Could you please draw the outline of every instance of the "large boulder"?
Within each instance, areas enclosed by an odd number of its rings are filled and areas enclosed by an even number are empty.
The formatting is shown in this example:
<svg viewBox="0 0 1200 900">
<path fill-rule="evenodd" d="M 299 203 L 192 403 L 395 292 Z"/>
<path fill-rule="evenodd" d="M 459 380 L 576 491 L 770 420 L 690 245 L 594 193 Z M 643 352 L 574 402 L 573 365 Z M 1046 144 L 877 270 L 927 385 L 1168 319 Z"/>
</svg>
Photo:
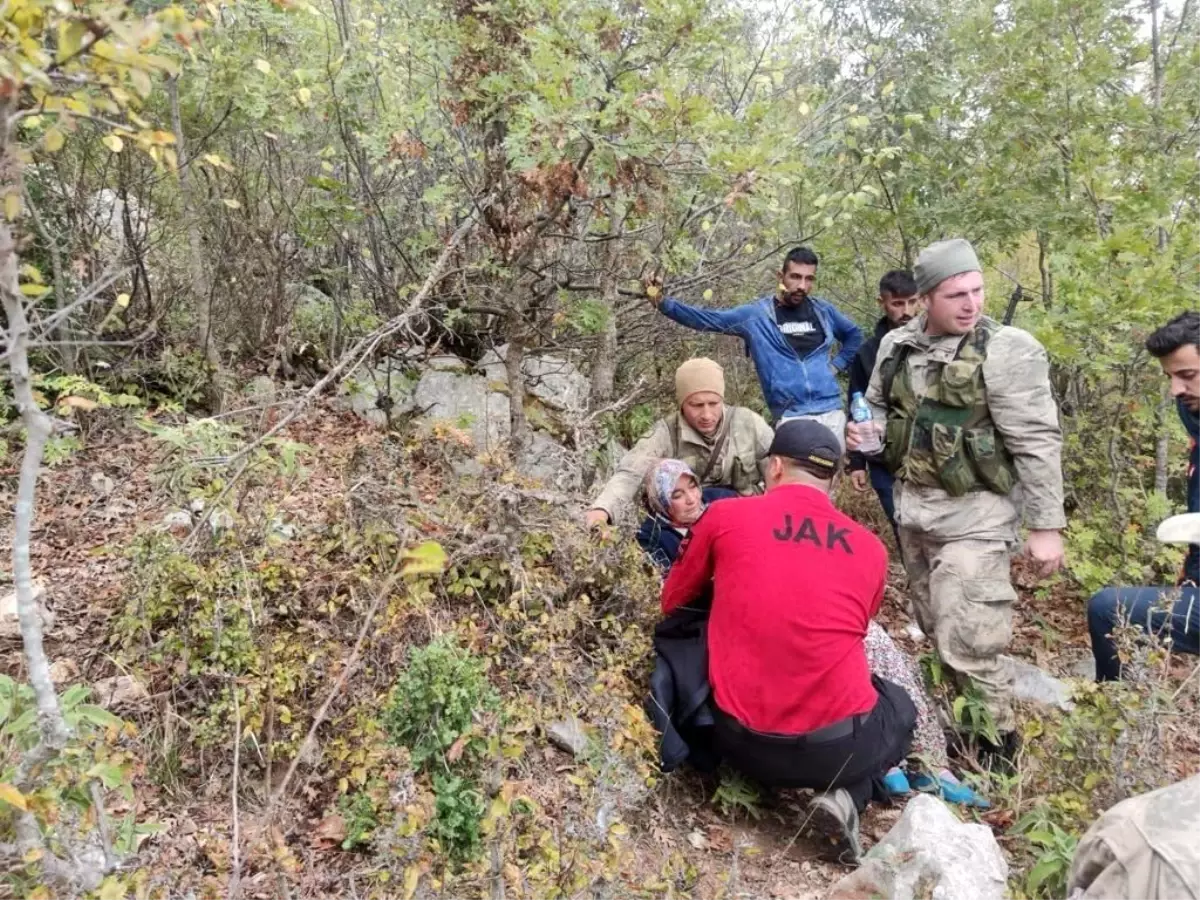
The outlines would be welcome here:
<svg viewBox="0 0 1200 900">
<path fill-rule="evenodd" d="M 563 356 L 547 354 L 537 356 L 527 355 L 523 358 L 521 367 L 525 380 L 526 391 L 547 405 L 557 410 L 577 413 L 586 410 L 590 394 L 590 381 L 583 375 L 575 364 Z M 507 383 L 506 361 L 509 344 L 504 344 L 484 354 L 477 365 L 490 382 Z"/>
<path fill-rule="evenodd" d="M 866 897 L 893 900 L 1003 900 L 1009 868 L 991 830 L 985 825 L 961 822 L 944 802 L 930 795 L 920 794 L 909 801 L 900 819 L 884 838 L 867 853 L 860 868 L 835 883 L 827 895 L 828 900 L 858 900 Z"/>
<path fill-rule="evenodd" d="M 515 463 L 516 470 L 525 476 L 540 481 L 543 485 L 562 491 L 571 491 L 578 487 L 578 467 L 571 452 L 540 431 L 533 431 L 528 446 L 518 454 Z"/>
<path fill-rule="evenodd" d="M 406 374 L 407 369 L 390 360 L 385 359 L 378 365 L 361 367 L 339 384 L 339 394 L 348 398 L 351 410 L 360 417 L 380 427 L 388 425 L 388 413 L 383 407 L 390 406 L 391 416 L 403 415 L 417 408 L 415 397 L 417 383 Z"/>
<path fill-rule="evenodd" d="M 508 439 L 511 429 L 509 398 L 504 394 L 490 390 L 487 378 L 443 370 L 425 370 L 414 391 L 414 405 L 425 418 L 446 420 L 469 431 L 477 450 L 488 451 L 497 449 Z"/>
</svg>

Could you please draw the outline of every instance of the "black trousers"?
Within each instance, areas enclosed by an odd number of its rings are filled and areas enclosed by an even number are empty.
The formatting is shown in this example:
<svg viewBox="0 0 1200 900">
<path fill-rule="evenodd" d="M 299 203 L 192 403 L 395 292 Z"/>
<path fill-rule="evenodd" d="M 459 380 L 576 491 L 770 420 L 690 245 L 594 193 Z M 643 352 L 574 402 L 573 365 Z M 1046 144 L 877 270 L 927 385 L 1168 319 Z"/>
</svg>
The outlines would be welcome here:
<svg viewBox="0 0 1200 900">
<path fill-rule="evenodd" d="M 879 782 L 888 769 L 900 763 L 908 754 L 917 712 L 907 693 L 897 685 L 873 676 L 872 682 L 879 696 L 876 705 L 870 712 L 820 730 L 810 735 L 776 735 L 753 731 L 714 706 L 714 737 L 717 749 L 728 763 L 748 776 L 772 787 L 801 787 L 823 790 L 846 788 L 860 812 L 880 790 Z M 821 732 L 847 732 L 833 738 Z"/>
</svg>

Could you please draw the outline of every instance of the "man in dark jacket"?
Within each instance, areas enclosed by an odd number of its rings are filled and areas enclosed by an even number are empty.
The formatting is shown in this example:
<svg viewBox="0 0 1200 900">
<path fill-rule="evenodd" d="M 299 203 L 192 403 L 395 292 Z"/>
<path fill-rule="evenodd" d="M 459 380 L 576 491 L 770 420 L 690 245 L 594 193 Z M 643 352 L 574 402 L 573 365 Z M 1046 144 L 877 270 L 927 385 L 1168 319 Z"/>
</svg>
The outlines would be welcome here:
<svg viewBox="0 0 1200 900">
<path fill-rule="evenodd" d="M 1088 622 L 1098 681 L 1120 679 L 1121 663 L 1110 632 L 1119 623 L 1128 621 L 1152 634 L 1170 638 L 1172 651 L 1200 654 L 1200 545 L 1192 544 L 1176 587 L 1126 587 L 1106 588 L 1093 596 L 1088 603 Z M 1146 342 L 1146 349 L 1158 359 L 1164 372 L 1170 380 L 1170 393 L 1175 398 L 1178 412 L 1190 438 L 1187 502 L 1187 512 L 1200 512 L 1200 324 L 1200 312 L 1189 311 L 1179 315 L 1150 335 Z"/>
<path fill-rule="evenodd" d="M 891 270 L 880 279 L 878 301 L 883 313 L 875 327 L 873 336 L 863 344 L 849 369 L 849 387 L 847 397 L 847 406 L 855 393 L 866 394 L 881 340 L 889 331 L 910 321 L 918 312 L 918 291 L 911 272 L 904 270 Z M 890 522 L 895 530 L 893 491 L 894 480 L 892 475 L 879 461 L 869 462 L 862 453 L 850 452 L 849 467 L 851 481 L 857 491 L 866 492 L 869 483 L 873 487 Z"/>
</svg>

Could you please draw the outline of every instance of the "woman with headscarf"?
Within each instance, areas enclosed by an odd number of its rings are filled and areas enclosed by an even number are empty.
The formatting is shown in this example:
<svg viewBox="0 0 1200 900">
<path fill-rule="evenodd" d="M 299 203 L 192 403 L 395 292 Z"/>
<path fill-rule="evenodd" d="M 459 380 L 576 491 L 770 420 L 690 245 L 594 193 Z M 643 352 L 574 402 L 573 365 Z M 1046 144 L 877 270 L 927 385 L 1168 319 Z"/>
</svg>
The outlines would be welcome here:
<svg viewBox="0 0 1200 900">
<path fill-rule="evenodd" d="M 917 667 L 877 622 L 870 621 L 864 642 L 864 647 L 871 673 L 902 687 L 912 700 L 918 714 L 909 757 L 921 762 L 921 771 L 913 771 L 912 778 L 901 768 L 895 767 L 886 774 L 883 782 L 889 793 L 900 796 L 910 793 L 912 789 L 937 793 L 949 802 L 986 808 L 990 802 L 958 780 L 949 767 L 945 738 L 932 702 L 925 690 Z M 673 563 L 683 540 L 709 503 L 739 495 L 721 488 L 700 488 L 698 479 L 687 463 L 674 459 L 663 459 L 650 466 L 643 483 L 643 501 L 650 514 L 639 530 L 636 540 L 665 574 Z"/>
<path fill-rule="evenodd" d="M 678 459 L 663 459 L 651 465 L 643 481 L 642 500 L 649 514 L 637 532 L 638 543 L 648 553 L 653 563 L 665 572 L 670 568 L 689 529 L 699 518 L 709 503 L 738 496 L 734 490 L 718 487 L 707 487 L 702 490 L 697 476 L 688 464 Z"/>
</svg>

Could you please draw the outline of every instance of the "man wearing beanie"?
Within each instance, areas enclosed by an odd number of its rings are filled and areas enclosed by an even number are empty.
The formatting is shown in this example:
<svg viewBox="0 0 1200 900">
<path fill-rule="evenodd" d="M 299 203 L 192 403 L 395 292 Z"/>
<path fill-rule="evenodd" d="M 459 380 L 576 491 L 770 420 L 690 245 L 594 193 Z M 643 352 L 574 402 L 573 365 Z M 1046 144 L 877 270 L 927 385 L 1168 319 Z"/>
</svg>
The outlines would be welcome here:
<svg viewBox="0 0 1200 900">
<path fill-rule="evenodd" d="M 772 429 L 758 414 L 747 408 L 724 405 L 724 376 L 721 366 L 708 358 L 693 358 L 683 363 L 675 373 L 676 411 L 656 422 L 649 432 L 621 460 L 616 471 L 585 516 L 589 526 L 615 522 L 634 499 L 651 464 L 658 459 L 673 458 L 686 462 L 699 477 L 702 486 L 724 486 L 743 494 L 754 494 L 761 483 L 766 454 L 773 436 Z"/>
<path fill-rule="evenodd" d="M 887 576 L 887 553 L 878 537 L 835 508 L 828 496 L 843 453 L 837 437 L 822 424 L 804 419 L 785 422 L 775 434 L 767 464 L 766 495 L 711 505 L 686 537 L 662 591 L 663 615 L 699 600 L 711 587 L 712 600 L 707 632 L 708 671 L 712 694 L 714 744 L 724 761 L 756 780 L 776 787 L 810 787 L 819 792 L 810 805 L 809 825 L 839 841 L 842 861 L 855 862 L 861 856 L 857 815 L 875 795 L 885 772 L 908 755 L 917 709 L 903 689 L 870 673 L 864 642 L 868 626 L 881 605 Z"/>
<path fill-rule="evenodd" d="M 830 427 L 841 442 L 846 419 L 836 374 L 847 369 L 864 341 L 859 327 L 828 301 L 811 295 L 819 257 L 809 247 L 796 247 L 784 257 L 777 292 L 731 309 L 717 310 L 689 306 L 673 298 L 663 298 L 657 284 L 647 293 L 665 316 L 692 329 L 740 336 L 753 360 L 764 397 L 777 424 L 792 418 L 812 418 Z M 833 352 L 835 344 L 841 344 L 837 354 Z"/>
<path fill-rule="evenodd" d="M 874 412 L 873 422 L 847 426 L 848 447 L 855 451 L 867 427 L 883 431 L 882 463 L 896 477 L 895 506 L 901 547 L 919 625 L 932 638 L 945 665 L 976 684 L 995 723 L 995 732 L 979 741 L 981 750 L 1011 760 L 1018 744 L 1012 701 L 1013 672 L 1003 653 L 1011 638 L 1015 593 L 1010 578 L 1010 551 L 1018 542 L 1019 512 L 1029 533 L 1024 551 L 1041 577 L 1049 576 L 1062 565 L 1064 516 L 1061 464 L 1062 439 L 1045 350 L 1031 334 L 983 316 L 984 282 L 977 256 L 968 241 L 957 239 L 935 243 L 921 252 L 913 272 L 926 309 L 918 318 L 884 336 L 866 396 Z"/>
</svg>

